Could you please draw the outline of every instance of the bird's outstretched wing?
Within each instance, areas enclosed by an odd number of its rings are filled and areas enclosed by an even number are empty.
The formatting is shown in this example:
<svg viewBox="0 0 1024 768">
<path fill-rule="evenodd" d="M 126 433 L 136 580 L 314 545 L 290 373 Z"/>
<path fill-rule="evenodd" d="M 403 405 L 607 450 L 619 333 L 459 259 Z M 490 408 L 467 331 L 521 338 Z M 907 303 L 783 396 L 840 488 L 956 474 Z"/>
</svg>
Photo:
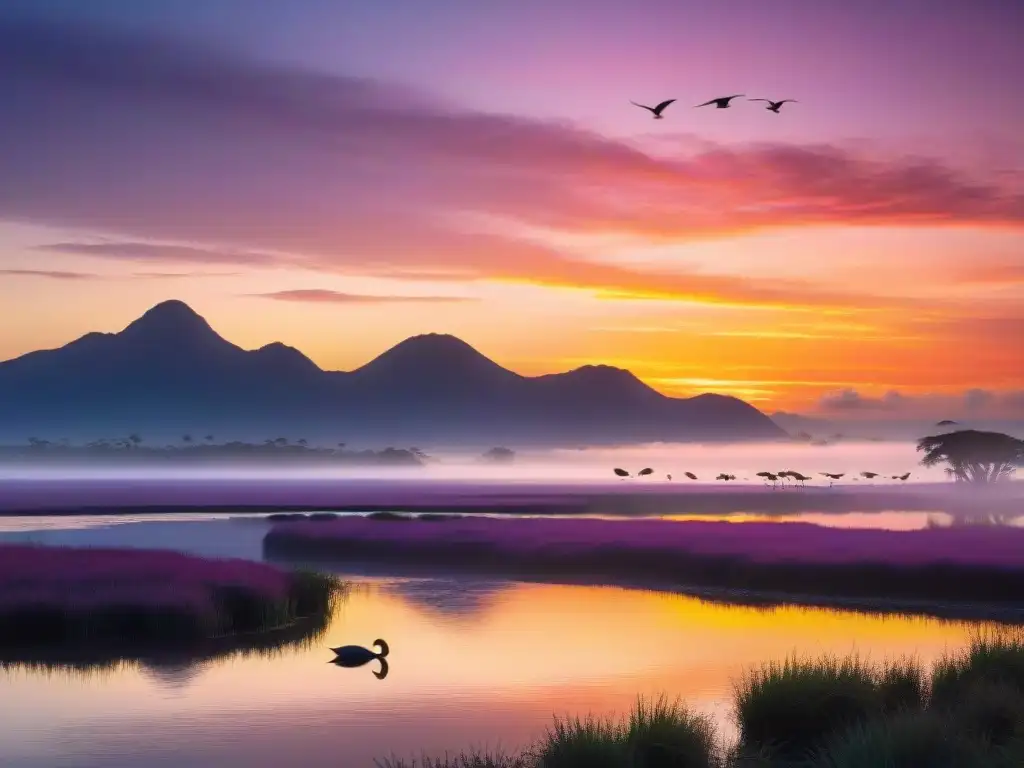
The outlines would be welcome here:
<svg viewBox="0 0 1024 768">
<path fill-rule="evenodd" d="M 656 108 L 653 108 L 649 106 L 630 101 L 630 103 L 634 105 L 655 113 L 656 113 Z"/>
<path fill-rule="evenodd" d="M 790 102 L 797 103 L 797 99 L 784 99 L 776 103 L 781 104 L 782 104 Z"/>
<path fill-rule="evenodd" d="M 771 103 L 775 103 L 770 100 L 771 99 L 760 98 L 757 98 L 753 99 L 749 99 L 747 100 L 754 101 L 761 101 Z"/>
<path fill-rule="evenodd" d="M 718 99 L 713 99 L 701 104 L 695 105 L 695 107 L 700 107 L 714 104 L 720 100 Z"/>
<path fill-rule="evenodd" d="M 659 113 L 665 109 L 669 105 L 676 101 L 676 99 L 669 99 L 662 102 L 655 107 L 653 111 Z"/>
</svg>

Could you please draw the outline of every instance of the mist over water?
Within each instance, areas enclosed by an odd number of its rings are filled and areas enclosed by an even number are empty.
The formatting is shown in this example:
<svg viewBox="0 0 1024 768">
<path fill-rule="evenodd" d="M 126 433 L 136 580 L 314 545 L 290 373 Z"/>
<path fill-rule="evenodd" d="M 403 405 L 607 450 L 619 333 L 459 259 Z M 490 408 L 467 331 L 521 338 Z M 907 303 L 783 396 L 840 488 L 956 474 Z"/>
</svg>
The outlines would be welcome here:
<svg viewBox="0 0 1024 768">
<path fill-rule="evenodd" d="M 846 442 L 824 446 L 802 444 L 758 443 L 719 444 L 661 443 L 612 447 L 583 447 L 572 449 L 517 450 L 512 464 L 486 463 L 478 453 L 425 450 L 432 460 L 424 467 L 389 467 L 283 463 L 274 465 L 216 462 L 189 464 L 92 463 L 49 465 L 0 465 L 0 481 L 57 478 L 92 480 L 146 478 L 211 480 L 222 479 L 327 479 L 436 481 L 481 483 L 604 484 L 609 482 L 667 484 L 666 475 L 672 475 L 674 483 L 727 485 L 714 477 L 723 472 L 738 478 L 728 485 L 763 484 L 756 472 L 794 470 L 814 478 L 807 485 L 829 485 L 819 472 L 846 473 L 840 484 L 853 486 L 948 482 L 942 467 L 922 468 L 913 442 Z M 655 471 L 650 477 L 618 481 L 611 471 L 616 466 L 633 473 L 648 466 Z M 873 481 L 852 479 L 864 471 L 879 473 Z M 909 471 L 912 475 L 905 483 L 890 478 Z M 697 474 L 697 482 L 684 477 L 684 472 Z"/>
</svg>

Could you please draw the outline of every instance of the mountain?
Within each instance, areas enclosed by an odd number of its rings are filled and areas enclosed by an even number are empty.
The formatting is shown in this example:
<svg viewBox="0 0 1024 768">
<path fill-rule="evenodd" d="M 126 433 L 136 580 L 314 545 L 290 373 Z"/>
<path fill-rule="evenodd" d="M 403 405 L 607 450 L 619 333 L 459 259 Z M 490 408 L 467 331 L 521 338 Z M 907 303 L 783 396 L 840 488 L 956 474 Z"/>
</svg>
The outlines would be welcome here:
<svg viewBox="0 0 1024 768">
<path fill-rule="evenodd" d="M 646 441 L 755 440 L 786 438 L 785 432 L 756 408 L 736 398 L 710 394 L 684 399 L 664 397 L 625 370 L 603 365 L 585 366 L 563 373 L 524 377 L 497 364 L 461 340 L 449 335 L 427 334 L 406 339 L 362 367 L 349 372 L 324 371 L 295 348 L 278 343 L 247 351 L 225 340 L 183 301 L 161 302 L 118 333 L 90 333 L 58 349 L 36 351 L 0 364 L 0 431 L 5 439 L 115 436 L 132 432 L 171 437 L 190 432 L 244 439 L 284 436 L 370 447 L 382 445 L 581 445 Z"/>
</svg>

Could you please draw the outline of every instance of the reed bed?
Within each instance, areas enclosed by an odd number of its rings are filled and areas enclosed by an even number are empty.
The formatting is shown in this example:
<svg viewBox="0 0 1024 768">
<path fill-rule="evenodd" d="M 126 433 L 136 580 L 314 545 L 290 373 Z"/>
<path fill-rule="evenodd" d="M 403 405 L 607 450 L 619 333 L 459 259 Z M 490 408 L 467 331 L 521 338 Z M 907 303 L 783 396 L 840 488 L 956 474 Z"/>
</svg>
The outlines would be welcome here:
<svg viewBox="0 0 1024 768">
<path fill-rule="evenodd" d="M 537 744 L 517 755 L 473 753 L 450 758 L 405 762 L 397 758 L 377 763 L 383 768 L 685 768 L 1009 768 L 1024 765 L 1024 693 L 1015 677 L 1024 657 L 1024 635 L 1021 630 L 1005 631 L 975 638 L 967 649 L 949 655 L 929 670 L 913 659 L 902 658 L 875 665 L 859 658 L 785 659 L 750 671 L 737 681 L 734 704 L 741 740 L 732 746 L 719 739 L 711 720 L 687 709 L 681 701 L 639 699 L 626 718 L 558 717 Z"/>
<path fill-rule="evenodd" d="M 283 522 L 273 526 L 264 539 L 264 550 L 270 557 L 396 560 L 515 575 L 582 575 L 641 579 L 670 584 L 806 594 L 812 584 L 814 594 L 837 597 L 924 600 L 1024 607 L 1024 528 L 958 528 L 893 531 L 833 529 L 802 523 L 745 523 L 651 520 L 456 518 L 434 526 L 411 517 L 381 514 L 374 518 L 350 517 L 310 524 Z"/>
<path fill-rule="evenodd" d="M 5 658 L 59 659 L 90 649 L 121 652 L 131 648 L 184 647 L 246 635 L 254 636 L 273 632 L 286 633 L 299 622 L 328 614 L 340 587 L 334 578 L 313 573 L 285 571 L 271 566 L 238 559 L 213 560 L 166 551 L 0 545 L 0 654 Z"/>
</svg>

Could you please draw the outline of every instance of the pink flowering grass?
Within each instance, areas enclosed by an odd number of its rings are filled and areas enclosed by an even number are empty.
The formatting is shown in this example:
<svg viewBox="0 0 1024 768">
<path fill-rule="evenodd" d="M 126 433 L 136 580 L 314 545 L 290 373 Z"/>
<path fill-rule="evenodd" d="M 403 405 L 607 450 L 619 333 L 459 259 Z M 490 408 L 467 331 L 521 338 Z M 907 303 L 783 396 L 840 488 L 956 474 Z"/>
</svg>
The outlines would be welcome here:
<svg viewBox="0 0 1024 768">
<path fill-rule="evenodd" d="M 230 634 L 257 632 L 279 627 L 328 609 L 336 583 L 328 577 L 291 573 L 263 564 L 239 559 L 213 560 L 167 551 L 159 551 L 0 545 L 0 648 L 137 643 L 158 645 L 197 641 Z"/>
<path fill-rule="evenodd" d="M 800 523 L 740 523 L 693 521 L 523 518 L 507 519 L 465 517 L 432 524 L 421 521 L 399 522 L 352 517 L 317 523 L 287 522 L 273 526 L 263 542 L 267 554 L 291 557 L 327 556 L 353 559 L 392 559 L 402 562 L 418 561 L 527 574 L 603 575 L 687 585 L 858 597 L 946 600 L 1024 605 L 1024 529 L 1005 527 L 976 527 L 895 531 L 835 529 Z"/>
</svg>

